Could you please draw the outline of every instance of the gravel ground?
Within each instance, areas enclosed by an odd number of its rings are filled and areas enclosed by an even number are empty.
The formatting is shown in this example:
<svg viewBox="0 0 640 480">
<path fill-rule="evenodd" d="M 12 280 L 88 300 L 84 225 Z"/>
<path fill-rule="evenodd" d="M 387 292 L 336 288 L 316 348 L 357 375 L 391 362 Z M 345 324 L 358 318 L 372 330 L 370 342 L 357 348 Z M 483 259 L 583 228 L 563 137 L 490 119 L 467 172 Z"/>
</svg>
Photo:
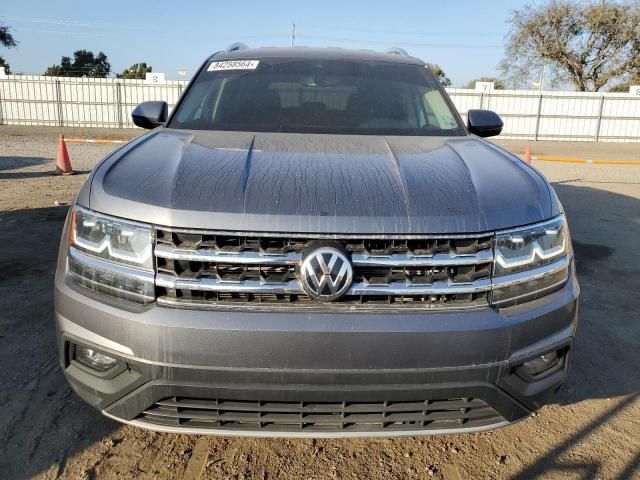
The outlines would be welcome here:
<svg viewBox="0 0 640 480">
<path fill-rule="evenodd" d="M 57 364 L 52 312 L 52 285 L 57 243 L 67 207 L 54 205 L 70 203 L 87 173 L 114 145 L 68 145 L 74 168 L 82 173 L 67 177 L 53 176 L 58 129 L 27 127 L 0 127 L 0 338 L 0 408 L 0 477 L 7 478 L 302 478 L 540 478 L 640 478 L 640 241 L 640 166 L 607 166 L 541 163 L 536 165 L 554 184 L 566 210 L 572 229 L 582 290 L 581 318 L 570 380 L 555 404 L 544 407 L 535 417 L 492 433 L 400 439 L 317 440 L 246 439 L 153 433 L 120 425 L 105 418 L 79 400 L 67 385 Z M 562 156 L 614 159 L 640 158 L 640 145 L 601 144 L 581 144 L 573 150 L 565 145 Z M 128 138 L 140 131 L 65 130 L 66 135 L 96 138 Z M 535 147 L 558 155 L 556 145 L 538 142 Z M 509 144 L 516 153 L 524 150 L 523 141 Z"/>
</svg>

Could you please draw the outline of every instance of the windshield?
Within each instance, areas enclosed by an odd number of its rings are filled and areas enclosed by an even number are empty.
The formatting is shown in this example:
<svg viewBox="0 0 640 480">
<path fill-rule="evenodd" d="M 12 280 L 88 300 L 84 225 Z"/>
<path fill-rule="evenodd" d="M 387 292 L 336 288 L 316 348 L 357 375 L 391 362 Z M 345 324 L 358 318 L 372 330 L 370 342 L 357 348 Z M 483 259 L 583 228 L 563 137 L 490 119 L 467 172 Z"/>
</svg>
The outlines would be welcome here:
<svg viewBox="0 0 640 480">
<path fill-rule="evenodd" d="M 462 135 L 467 134 L 441 86 L 424 65 L 363 61 L 338 61 L 281 59 L 267 58 L 258 60 L 212 61 L 204 67 L 178 106 L 168 126 L 172 128 L 210 130 L 323 133 L 342 133 L 388 135 Z"/>
</svg>

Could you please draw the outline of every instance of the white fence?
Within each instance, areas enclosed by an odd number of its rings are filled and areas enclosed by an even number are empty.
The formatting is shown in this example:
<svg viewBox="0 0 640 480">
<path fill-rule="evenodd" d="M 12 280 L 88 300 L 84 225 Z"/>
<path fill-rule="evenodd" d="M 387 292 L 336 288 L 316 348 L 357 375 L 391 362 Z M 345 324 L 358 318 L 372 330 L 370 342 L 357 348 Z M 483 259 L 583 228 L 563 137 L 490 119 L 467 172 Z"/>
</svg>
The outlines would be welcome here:
<svg viewBox="0 0 640 480">
<path fill-rule="evenodd" d="M 147 83 L 143 80 L 104 79 L 86 78 L 31 76 L 6 75 L 6 79 L 0 81 L 0 124 L 19 125 L 46 125 L 50 126 L 134 128 L 131 118 L 131 110 L 139 103 L 149 100 L 163 100 L 168 102 L 170 109 L 174 106 L 187 83 L 186 81 L 168 81 L 156 84 Z"/>
<path fill-rule="evenodd" d="M 495 110 L 504 120 L 503 138 L 521 138 L 539 140 L 560 140 L 640 142 L 640 96 L 626 93 L 543 92 L 520 90 L 495 90 L 485 93 L 473 90 L 450 88 L 448 93 L 464 118 L 471 107 Z M 74 127 L 134 127 L 129 114 L 135 105 L 146 100 L 166 100 L 172 109 L 186 85 L 187 81 L 168 81 L 156 84 L 146 83 L 142 80 L 101 79 L 9 75 L 0 81 L 0 124 L 65 126 Z"/>
<path fill-rule="evenodd" d="M 468 110 L 474 108 L 483 108 L 496 111 L 502 118 L 505 125 L 502 136 L 506 138 L 521 138 L 537 140 L 601 141 L 640 142 L 640 96 L 627 93 L 567 92 L 541 92 L 521 90 L 496 90 L 486 93 L 463 89 L 447 89 L 459 112 L 465 117 Z"/>
</svg>

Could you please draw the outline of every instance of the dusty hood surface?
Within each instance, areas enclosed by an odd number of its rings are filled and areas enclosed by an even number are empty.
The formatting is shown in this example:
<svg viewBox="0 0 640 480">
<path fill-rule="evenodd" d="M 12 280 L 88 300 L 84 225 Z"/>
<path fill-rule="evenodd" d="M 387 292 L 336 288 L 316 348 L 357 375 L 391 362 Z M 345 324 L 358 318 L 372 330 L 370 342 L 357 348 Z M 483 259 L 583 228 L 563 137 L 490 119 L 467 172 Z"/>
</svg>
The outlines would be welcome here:
<svg viewBox="0 0 640 480">
<path fill-rule="evenodd" d="M 536 172 L 515 158 L 482 140 L 471 137 L 397 137 L 280 133 L 216 132 L 160 129 L 133 141 L 104 162 L 94 171 L 88 207 L 108 214 L 168 226 L 238 231 L 273 232 L 385 234 L 468 233 L 512 227 L 547 219 L 556 213 L 557 207 L 546 181 Z"/>
</svg>

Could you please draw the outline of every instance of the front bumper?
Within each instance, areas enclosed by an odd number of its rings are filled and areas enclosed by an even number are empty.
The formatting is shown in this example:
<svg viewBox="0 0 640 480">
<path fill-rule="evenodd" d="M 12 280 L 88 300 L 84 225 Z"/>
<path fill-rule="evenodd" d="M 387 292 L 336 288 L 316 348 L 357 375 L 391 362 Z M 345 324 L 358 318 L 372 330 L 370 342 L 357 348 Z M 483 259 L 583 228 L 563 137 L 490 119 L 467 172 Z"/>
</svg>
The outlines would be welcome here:
<svg viewBox="0 0 640 480">
<path fill-rule="evenodd" d="M 82 398 L 114 419 L 155 430 L 235 435 L 304 436 L 412 435 L 485 430 L 517 421 L 549 401 L 566 378 L 577 319 L 579 289 L 572 266 L 569 281 L 560 291 L 516 307 L 453 312 L 368 314 L 364 313 L 329 314 L 183 310 L 156 306 L 133 307 L 69 283 L 63 275 L 57 274 L 55 300 L 61 364 L 72 387 Z M 72 344 L 88 345 L 120 360 L 119 366 L 104 374 L 98 374 L 72 360 Z M 562 351 L 562 366 L 540 379 L 524 379 L 514 371 L 518 364 L 549 351 Z"/>
</svg>

